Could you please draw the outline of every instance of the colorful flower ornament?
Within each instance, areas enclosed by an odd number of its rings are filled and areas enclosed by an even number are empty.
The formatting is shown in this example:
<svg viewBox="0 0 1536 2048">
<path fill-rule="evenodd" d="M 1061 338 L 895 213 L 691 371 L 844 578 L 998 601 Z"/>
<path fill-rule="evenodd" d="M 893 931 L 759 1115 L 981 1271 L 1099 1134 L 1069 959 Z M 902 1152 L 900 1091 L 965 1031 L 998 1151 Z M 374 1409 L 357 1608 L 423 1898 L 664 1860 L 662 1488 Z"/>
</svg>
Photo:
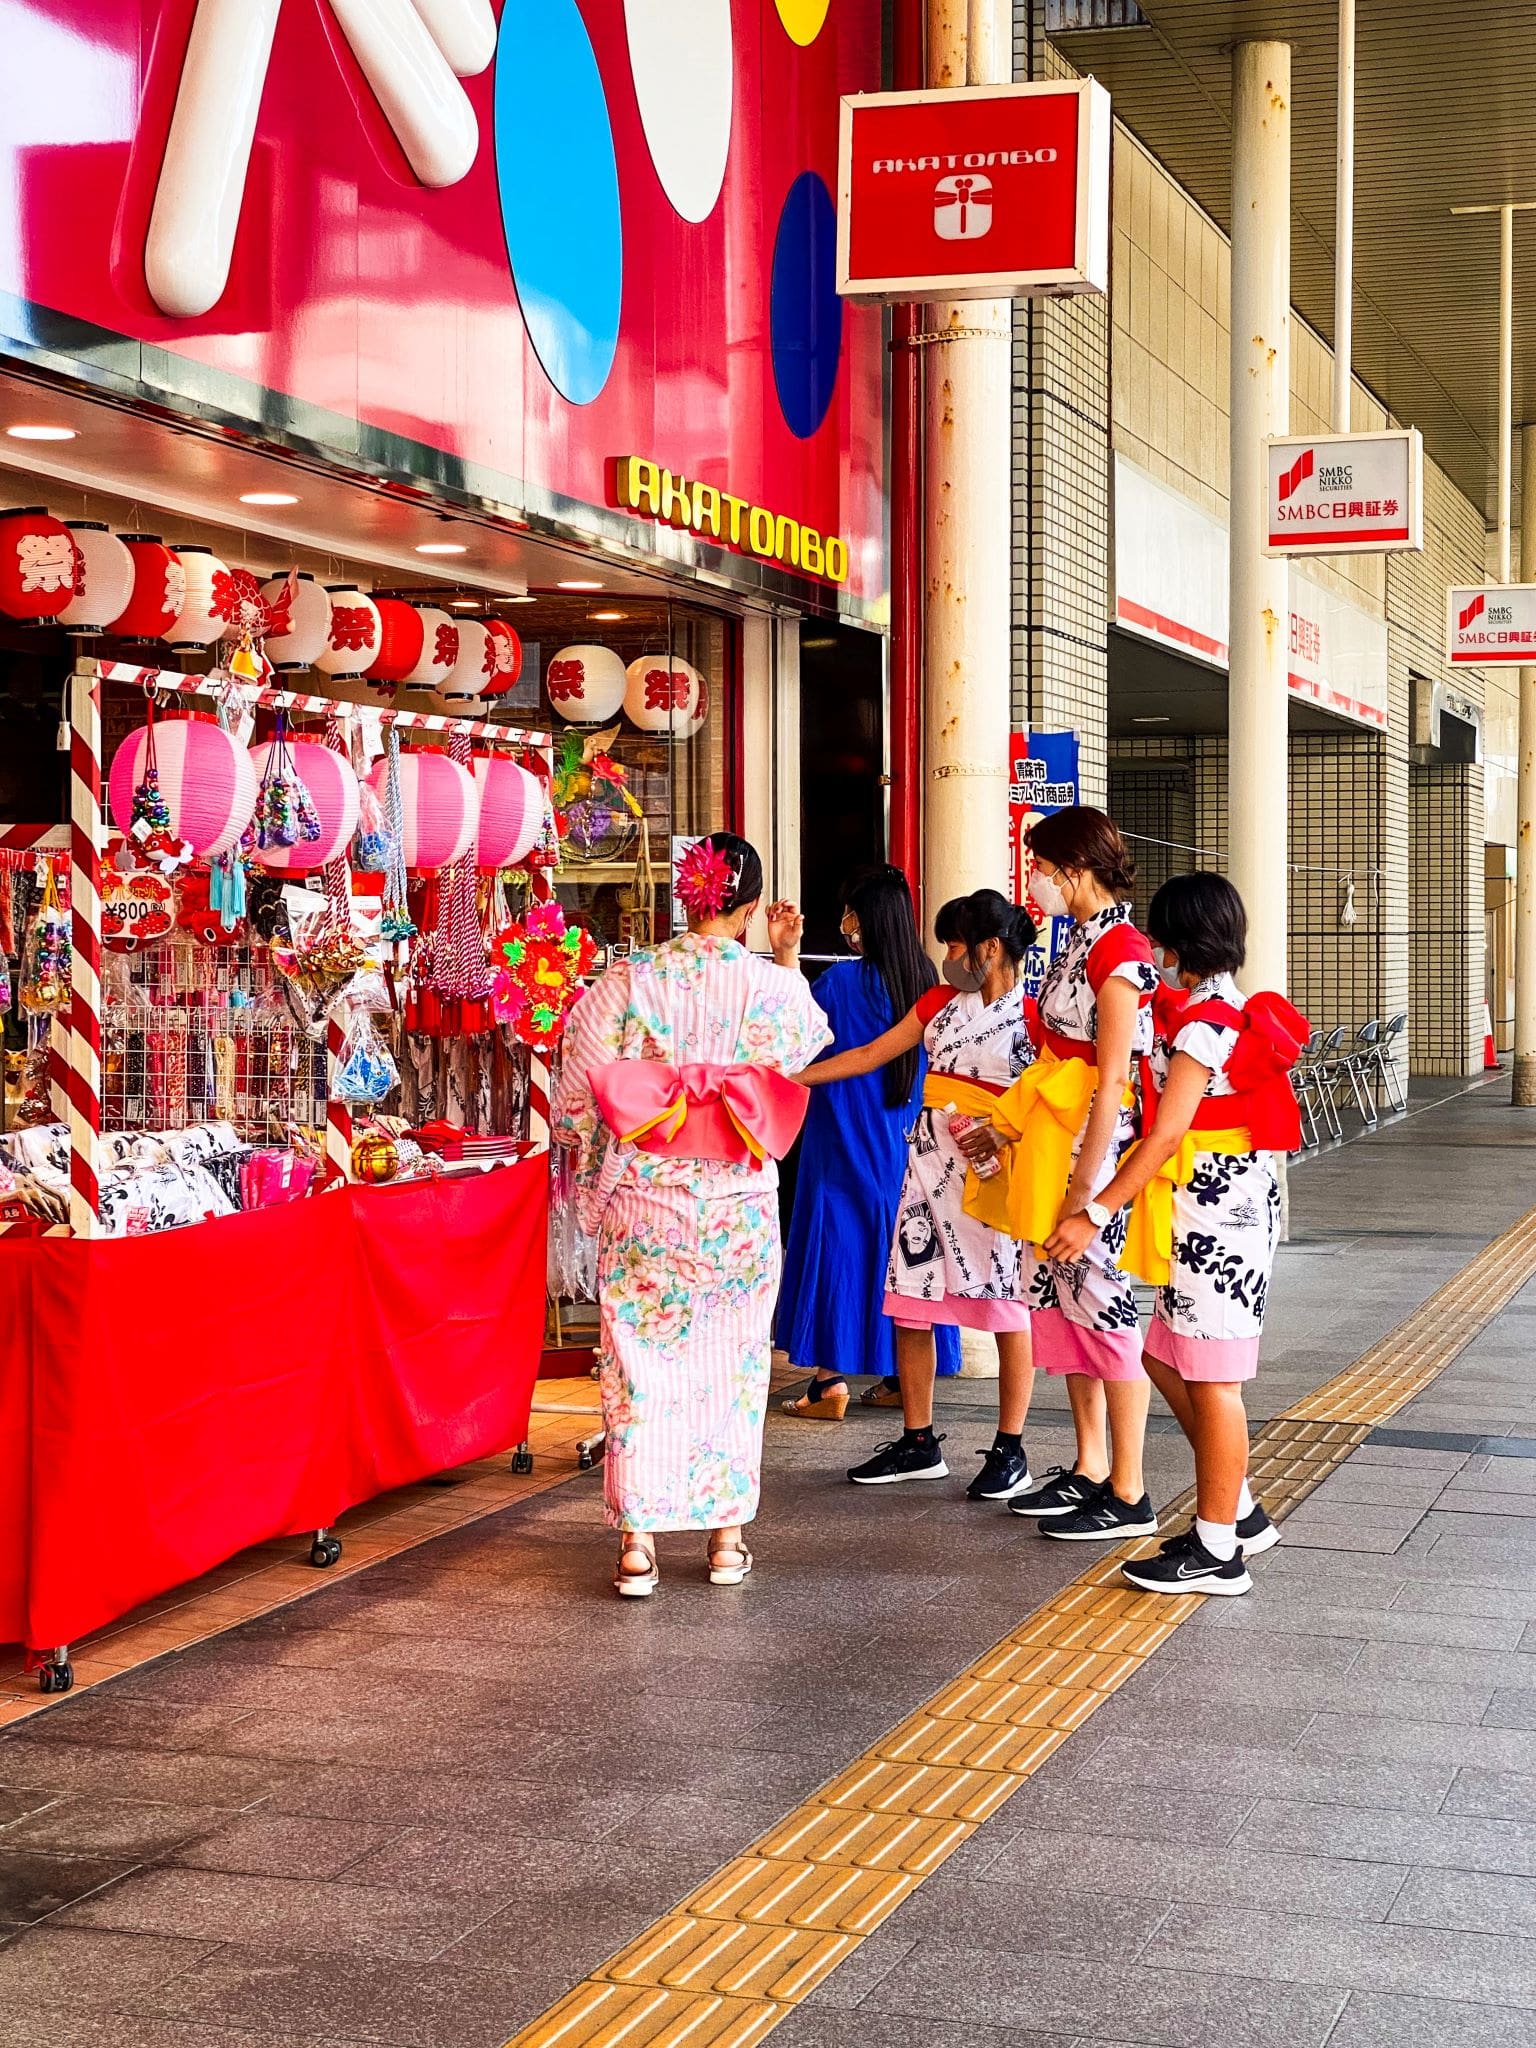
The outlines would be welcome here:
<svg viewBox="0 0 1536 2048">
<path fill-rule="evenodd" d="M 578 926 L 568 926 L 560 905 L 550 902 L 531 905 L 524 920 L 511 922 L 498 934 L 493 947 L 492 998 L 497 1021 L 510 1025 L 519 1040 L 535 1050 L 548 1050 L 558 1042 L 582 977 L 589 972 L 597 950 L 589 932 Z"/>
<path fill-rule="evenodd" d="M 675 871 L 675 892 L 691 916 L 701 919 L 719 917 L 737 887 L 739 876 L 726 855 L 707 836 L 694 842 L 679 859 Z"/>
</svg>

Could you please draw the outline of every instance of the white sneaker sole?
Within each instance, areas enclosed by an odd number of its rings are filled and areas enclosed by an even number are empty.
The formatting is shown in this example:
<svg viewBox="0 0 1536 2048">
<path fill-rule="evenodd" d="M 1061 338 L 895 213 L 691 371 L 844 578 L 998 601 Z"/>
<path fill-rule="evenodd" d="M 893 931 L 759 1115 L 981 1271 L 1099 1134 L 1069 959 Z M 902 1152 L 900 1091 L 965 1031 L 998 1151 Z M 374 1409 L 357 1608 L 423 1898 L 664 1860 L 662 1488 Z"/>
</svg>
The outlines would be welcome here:
<svg viewBox="0 0 1536 2048">
<path fill-rule="evenodd" d="M 1016 1504 L 1011 1505 L 1010 1511 L 1025 1519 L 1038 1520 L 1042 1521 L 1066 1516 L 1076 1512 L 1081 1503 L 1051 1507 L 1023 1507 Z"/>
<path fill-rule="evenodd" d="M 1223 1579 L 1212 1576 L 1180 1583 L 1142 1579 L 1135 1576 L 1134 1568 L 1122 1566 L 1121 1573 L 1127 1583 L 1140 1591 L 1173 1595 L 1240 1596 L 1252 1590 L 1252 1579 L 1245 1570 L 1239 1578 Z"/>
<path fill-rule="evenodd" d="M 1250 1560 L 1265 1553 L 1276 1546 L 1281 1540 L 1281 1530 L 1272 1522 L 1257 1537 L 1250 1541 L 1239 1539 L 1245 1560 Z"/>
<path fill-rule="evenodd" d="M 997 1492 L 985 1493 L 980 1492 L 972 1493 L 968 1491 L 967 1498 L 979 1502 L 1008 1502 L 1032 1490 L 1035 1483 L 1031 1475 L 1026 1474 L 1015 1486 Z"/>
<path fill-rule="evenodd" d="M 655 1593 L 659 1580 L 655 1577 L 644 1577 L 637 1575 L 629 1578 L 615 1578 L 614 1589 L 619 1597 L 627 1599 L 639 1599 L 651 1597 Z"/>
<path fill-rule="evenodd" d="M 950 1476 L 948 1466 L 941 1460 L 937 1465 L 916 1471 L 858 1477 L 850 1475 L 852 1484 L 870 1486 L 944 1479 Z"/>
<path fill-rule="evenodd" d="M 1068 1542 L 1114 1542 L 1156 1534 L 1160 1525 L 1154 1518 L 1138 1524 L 1123 1525 L 1110 1530 L 1066 1531 L 1047 1526 L 1040 1533 L 1052 1540 Z"/>
</svg>

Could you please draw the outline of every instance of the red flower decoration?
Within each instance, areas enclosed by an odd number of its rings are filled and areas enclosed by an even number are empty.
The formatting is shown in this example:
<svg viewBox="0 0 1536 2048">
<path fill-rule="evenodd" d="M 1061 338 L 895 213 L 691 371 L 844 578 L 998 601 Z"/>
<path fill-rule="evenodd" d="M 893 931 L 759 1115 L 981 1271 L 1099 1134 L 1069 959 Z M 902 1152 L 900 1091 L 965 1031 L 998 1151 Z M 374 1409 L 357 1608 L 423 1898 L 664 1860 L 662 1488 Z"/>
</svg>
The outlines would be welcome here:
<svg viewBox="0 0 1536 2048">
<path fill-rule="evenodd" d="M 675 877 L 676 893 L 689 912 L 699 918 L 719 916 L 737 885 L 737 874 L 725 854 L 715 847 L 709 838 L 697 840 L 677 862 Z"/>
</svg>

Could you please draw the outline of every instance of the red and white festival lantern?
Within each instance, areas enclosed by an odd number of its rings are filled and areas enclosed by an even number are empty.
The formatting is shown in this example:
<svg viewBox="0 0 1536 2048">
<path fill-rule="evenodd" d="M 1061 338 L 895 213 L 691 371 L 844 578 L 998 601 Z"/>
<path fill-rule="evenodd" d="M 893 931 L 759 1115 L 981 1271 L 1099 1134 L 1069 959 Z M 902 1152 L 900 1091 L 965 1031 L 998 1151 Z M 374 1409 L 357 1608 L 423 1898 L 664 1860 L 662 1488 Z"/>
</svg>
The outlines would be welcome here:
<svg viewBox="0 0 1536 2048">
<path fill-rule="evenodd" d="M 641 731 L 684 737 L 690 732 L 703 682 L 697 670 L 680 657 L 658 654 L 643 656 L 631 663 L 626 671 L 624 711 L 629 721 Z"/>
<path fill-rule="evenodd" d="M 697 698 L 693 714 L 687 725 L 681 728 L 676 736 L 685 740 L 691 740 L 699 734 L 706 723 L 710 707 L 710 687 L 706 677 L 701 672 L 698 679 L 699 685 Z"/>
<path fill-rule="evenodd" d="M 402 683 L 422 659 L 425 641 L 425 630 L 421 612 L 414 606 L 398 598 L 382 597 L 375 600 L 380 619 L 380 650 L 366 673 L 369 684 L 386 691 Z"/>
<path fill-rule="evenodd" d="M 458 623 L 459 651 L 455 664 L 438 688 L 438 695 L 449 703 L 480 698 L 492 664 L 488 631 L 483 622 L 472 619 L 460 619 Z"/>
<path fill-rule="evenodd" d="M 475 755 L 471 766 L 480 797 L 476 865 L 483 872 L 513 867 L 523 860 L 536 842 L 543 821 L 544 789 L 537 777 L 504 754 Z"/>
<path fill-rule="evenodd" d="M 221 637 L 227 621 L 218 608 L 222 582 L 227 583 L 228 567 L 205 546 L 180 543 L 173 549 L 183 569 L 182 599 L 177 614 L 162 636 L 173 651 L 205 648 Z"/>
<path fill-rule="evenodd" d="M 579 643 L 562 648 L 551 658 L 546 673 L 546 689 L 553 709 L 573 724 L 599 726 L 616 716 L 624 702 L 627 672 L 618 654 L 602 645 Z"/>
<path fill-rule="evenodd" d="M 419 660 L 403 679 L 406 686 L 438 692 L 457 662 L 459 654 L 459 625 L 447 612 L 436 607 L 422 606 L 416 608 L 422 621 L 423 645 Z"/>
<path fill-rule="evenodd" d="M 33 623 L 58 619 L 76 593 L 76 548 L 68 527 L 39 506 L 0 513 L 0 611 L 12 619 Z"/>
<path fill-rule="evenodd" d="M 403 822 L 402 849 L 404 867 L 415 872 L 433 872 L 466 855 L 475 842 L 480 799 L 473 775 L 443 753 L 417 747 L 400 753 L 399 775 Z M 377 762 L 366 778 L 382 803 L 387 801 L 388 761 Z"/>
<path fill-rule="evenodd" d="M 329 586 L 332 610 L 329 637 L 313 663 L 323 672 L 337 678 L 360 678 L 365 676 L 380 651 L 382 627 L 378 608 L 371 597 L 354 585 Z"/>
<path fill-rule="evenodd" d="M 114 636 L 134 640 L 160 639 L 176 619 L 182 607 L 186 579 L 178 557 L 157 535 L 125 534 L 120 536 L 134 562 L 134 579 L 130 600 L 108 629 Z"/>
<path fill-rule="evenodd" d="M 197 858 L 213 859 L 236 845 L 256 809 L 259 776 L 247 751 L 215 722 L 204 716 L 157 716 L 152 729 L 158 784 L 169 814 L 171 838 L 189 845 Z M 147 725 L 132 732 L 116 750 L 108 780 L 110 811 L 116 826 L 132 842 L 134 794 L 143 780 L 151 730 Z"/>
<path fill-rule="evenodd" d="M 490 667 L 480 693 L 484 697 L 499 697 L 513 689 L 521 677 L 523 660 L 522 642 L 514 627 L 504 620 L 492 618 L 486 621 Z"/>
<path fill-rule="evenodd" d="M 68 527 L 76 548 L 75 595 L 58 616 L 59 623 L 72 634 L 89 635 L 101 633 L 122 614 L 133 594 L 135 570 L 133 556 L 120 537 L 114 535 L 102 521 L 69 521 Z"/>
<path fill-rule="evenodd" d="M 276 872 L 313 872 L 342 854 L 356 831 L 359 811 L 359 783 L 349 761 L 319 741 L 288 738 L 286 745 L 292 772 L 307 788 L 321 826 L 318 840 L 256 849 L 251 857 L 263 868 Z M 264 780 L 275 740 L 254 746 L 250 754 L 258 786 Z"/>
<path fill-rule="evenodd" d="M 293 582 L 289 613 L 289 629 L 285 634 L 269 636 L 264 643 L 263 652 L 277 671 L 303 671 L 314 665 L 330 638 L 332 611 L 331 594 L 308 572 L 298 572 Z M 280 602 L 289 583 L 287 573 L 272 578 L 262 586 L 261 596 L 270 606 Z"/>
</svg>

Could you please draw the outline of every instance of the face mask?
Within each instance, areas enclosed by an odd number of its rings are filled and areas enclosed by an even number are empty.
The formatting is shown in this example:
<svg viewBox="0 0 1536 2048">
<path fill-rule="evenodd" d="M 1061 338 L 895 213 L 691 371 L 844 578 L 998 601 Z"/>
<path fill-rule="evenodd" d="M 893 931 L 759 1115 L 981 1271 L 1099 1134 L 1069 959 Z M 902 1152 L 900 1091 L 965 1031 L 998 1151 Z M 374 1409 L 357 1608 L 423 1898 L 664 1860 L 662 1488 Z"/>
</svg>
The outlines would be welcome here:
<svg viewBox="0 0 1536 2048">
<path fill-rule="evenodd" d="M 1057 875 L 1045 875 L 1037 872 L 1032 876 L 1028 891 L 1039 908 L 1046 916 L 1061 917 L 1069 914 L 1067 902 Z"/>
<path fill-rule="evenodd" d="M 977 993 L 981 991 L 985 978 L 984 971 L 972 968 L 966 959 L 945 959 L 941 968 L 942 977 L 952 987 L 961 993 Z"/>
<path fill-rule="evenodd" d="M 1158 972 L 1164 986 L 1172 990 L 1182 990 L 1181 971 L 1176 956 L 1172 956 L 1172 965 L 1168 964 L 1170 957 L 1166 952 L 1158 963 Z"/>
<path fill-rule="evenodd" d="M 856 925 L 850 929 L 840 926 L 840 935 L 851 954 L 857 955 L 862 952 L 862 936 L 860 928 Z"/>
</svg>

